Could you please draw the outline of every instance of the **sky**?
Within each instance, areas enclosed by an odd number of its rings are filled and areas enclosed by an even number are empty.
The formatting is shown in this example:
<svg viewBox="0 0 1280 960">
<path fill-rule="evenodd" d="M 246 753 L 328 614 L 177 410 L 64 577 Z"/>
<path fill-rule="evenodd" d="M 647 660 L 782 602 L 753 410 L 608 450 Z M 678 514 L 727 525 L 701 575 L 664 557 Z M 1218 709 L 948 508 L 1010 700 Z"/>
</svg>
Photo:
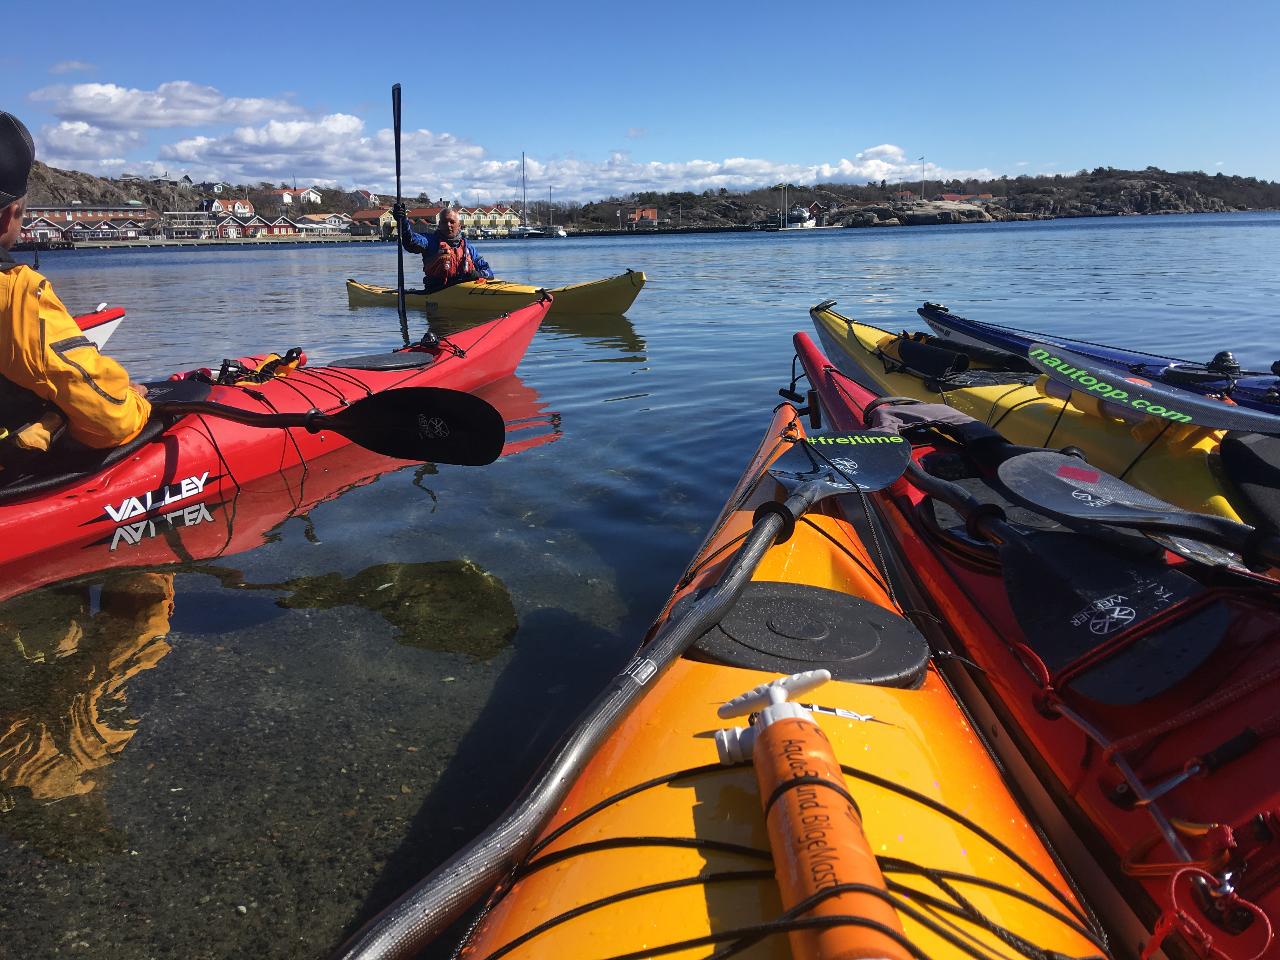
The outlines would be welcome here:
<svg viewBox="0 0 1280 960">
<path fill-rule="evenodd" d="M 518 199 L 525 151 L 529 198 L 585 201 L 646 191 L 747 189 L 780 183 L 869 182 L 1072 172 L 1099 166 L 1193 170 L 1280 179 L 1280 3 L 1241 2 L 905 3 L 774 3 L 647 0 L 643 3 L 543 2 L 221 3 L 215 6 L 132 0 L 105 17 L 100 0 L 62 0 L 58 4 L 6 3 L 6 74 L 0 81 L 0 107 L 22 118 L 36 138 L 38 158 L 56 167 L 105 175 L 187 173 L 193 179 L 331 186 L 393 193 L 395 174 L 390 87 L 401 83 L 403 195 L 445 197 L 466 204 Z"/>
</svg>

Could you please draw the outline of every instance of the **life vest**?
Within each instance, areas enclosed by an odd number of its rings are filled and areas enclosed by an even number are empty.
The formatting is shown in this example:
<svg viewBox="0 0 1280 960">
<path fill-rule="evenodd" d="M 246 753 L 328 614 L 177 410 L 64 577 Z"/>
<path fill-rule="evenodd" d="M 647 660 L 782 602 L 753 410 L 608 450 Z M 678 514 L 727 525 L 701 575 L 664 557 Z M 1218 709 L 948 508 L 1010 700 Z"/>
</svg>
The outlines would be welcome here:
<svg viewBox="0 0 1280 960">
<path fill-rule="evenodd" d="M 426 261 L 426 275 L 428 280 L 443 286 L 453 282 L 456 277 L 478 273 L 465 238 L 460 238 L 457 248 L 441 239 L 434 255 Z M 449 255 L 447 259 L 439 257 L 440 251 L 447 251 Z"/>
</svg>

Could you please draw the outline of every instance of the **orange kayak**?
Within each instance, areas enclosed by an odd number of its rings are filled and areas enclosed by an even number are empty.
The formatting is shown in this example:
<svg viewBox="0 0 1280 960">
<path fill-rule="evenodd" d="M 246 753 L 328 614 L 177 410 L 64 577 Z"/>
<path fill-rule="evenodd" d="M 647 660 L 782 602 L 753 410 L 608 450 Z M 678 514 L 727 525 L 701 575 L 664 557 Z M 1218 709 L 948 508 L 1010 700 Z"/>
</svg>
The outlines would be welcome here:
<svg viewBox="0 0 1280 960">
<path fill-rule="evenodd" d="M 810 486 L 805 428 L 794 406 L 783 405 L 723 512 L 637 654 L 501 824 L 443 866 L 354 938 L 342 957 L 413 957 L 474 899 L 487 870 L 499 879 L 459 954 L 468 958 L 772 957 L 1082 957 L 1108 954 L 1104 937 L 1022 809 L 881 573 L 882 562 L 858 535 L 863 500 L 854 487 L 838 485 L 797 508 Z M 805 778 L 813 759 L 792 763 L 790 724 L 828 754 L 823 782 Z M 875 443 L 856 438 L 821 440 L 829 458 L 856 471 Z M 790 697 L 778 710 L 803 714 L 767 724 L 773 705 L 748 724 L 722 716 L 757 714 L 748 692 L 762 702 Z M 549 814 L 534 826 L 519 817 L 540 801 Z M 669 657 L 681 632 L 690 643 Z"/>
</svg>

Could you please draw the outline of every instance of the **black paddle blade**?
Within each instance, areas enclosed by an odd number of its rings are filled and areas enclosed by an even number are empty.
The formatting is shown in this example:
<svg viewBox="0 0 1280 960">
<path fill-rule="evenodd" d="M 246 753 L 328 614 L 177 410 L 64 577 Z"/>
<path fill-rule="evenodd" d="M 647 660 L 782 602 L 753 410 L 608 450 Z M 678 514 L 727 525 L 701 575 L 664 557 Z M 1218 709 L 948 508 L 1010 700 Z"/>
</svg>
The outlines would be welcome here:
<svg viewBox="0 0 1280 960">
<path fill-rule="evenodd" d="M 858 491 L 869 492 L 880 490 L 894 483 L 904 474 L 911 460 L 912 450 L 910 442 L 900 435 L 885 431 L 864 431 L 847 433 L 810 435 L 797 443 L 796 450 L 788 454 L 783 462 L 787 467 L 802 458 L 808 469 L 795 470 L 776 467 L 769 472 L 789 491 L 802 483 L 819 482 L 826 487 L 819 497 Z"/>
<path fill-rule="evenodd" d="M 1033 365 L 1056 381 L 1087 394 L 1094 395 L 1143 415 L 1175 423 L 1192 424 L 1213 429 L 1237 430 L 1270 434 L 1280 433 L 1280 417 L 1215 400 L 1198 394 L 1106 367 L 1093 359 L 1057 346 L 1039 343 L 1029 345 L 1027 358 Z"/>
<path fill-rule="evenodd" d="M 1057 518 L 1100 523 L 1184 536 L 1240 550 L 1254 529 L 1224 518 L 1185 511 L 1152 496 L 1076 458 L 1050 451 L 1035 451 L 1012 458 L 998 467 L 998 477 L 1015 499 L 1035 510 Z"/>
<path fill-rule="evenodd" d="M 502 417 L 494 407 L 476 396 L 458 391 L 427 387 L 411 387 L 389 390 L 358 401 L 340 412 L 314 417 L 308 430 L 332 430 L 362 446 L 388 457 L 462 465 L 486 465 L 497 459 L 505 442 L 505 425 Z"/>
</svg>

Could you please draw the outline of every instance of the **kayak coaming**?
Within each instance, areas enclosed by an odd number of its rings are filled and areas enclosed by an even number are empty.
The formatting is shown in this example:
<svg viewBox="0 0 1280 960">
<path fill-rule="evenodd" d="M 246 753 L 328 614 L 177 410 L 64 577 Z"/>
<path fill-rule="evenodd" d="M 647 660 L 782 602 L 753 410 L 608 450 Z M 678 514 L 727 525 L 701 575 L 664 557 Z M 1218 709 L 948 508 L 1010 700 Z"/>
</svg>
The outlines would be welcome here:
<svg viewBox="0 0 1280 960">
<path fill-rule="evenodd" d="M 1055 448 L 1074 446 L 1083 450 L 1092 464 L 1178 507 L 1237 520 L 1242 519 L 1237 497 L 1223 471 L 1216 452 L 1224 432 L 1183 426 L 1152 418 L 1135 425 L 1109 415 L 1098 399 L 1073 392 L 1071 402 L 1044 394 L 1039 384 L 1018 383 L 948 389 L 942 383 L 940 394 L 929 390 L 918 376 L 887 370 L 876 351 L 896 340 L 897 334 L 845 317 L 831 309 L 815 307 L 809 312 L 827 356 L 840 370 L 862 385 L 882 395 L 911 397 L 929 402 L 942 402 L 991 426 L 1014 443 Z"/>
<path fill-rule="evenodd" d="M 1035 648 L 1013 612 L 1000 572 L 942 548 L 921 518 L 926 495 L 906 479 L 870 498 L 878 527 L 915 604 L 938 624 L 933 643 L 956 651 L 974 666 L 954 664 L 949 671 L 1028 798 L 1076 876 L 1086 883 L 1090 903 L 1103 913 L 1120 946 L 1137 953 L 1170 907 L 1167 874 L 1144 875 L 1140 861 L 1173 859 L 1164 843 L 1145 846 L 1159 835 L 1151 816 L 1140 808 L 1118 805 L 1115 790 L 1121 778 L 1082 728 L 1049 710 L 1029 652 Z M 1055 691 L 1113 741 L 1194 709 L 1232 682 L 1231 664 L 1264 677 L 1280 674 L 1280 650 L 1275 649 L 1275 600 L 1270 600 L 1271 626 L 1249 610 L 1251 589 L 1243 586 L 1220 657 L 1176 685 L 1129 706 L 1102 705 L 1074 691 Z M 1256 815 L 1260 830 L 1276 793 L 1267 775 L 1280 761 L 1280 745 L 1273 741 L 1258 746 L 1252 755 L 1215 770 L 1212 776 L 1188 781 L 1157 801 L 1163 816 L 1178 822 L 1228 824 L 1243 832 Z M 1268 717 L 1273 684 L 1238 694 L 1227 709 L 1171 732 L 1128 761 L 1149 787 L 1176 773 L 1188 759 L 1227 741 L 1255 717 Z M 797 354 L 834 429 L 862 429 L 862 411 L 879 393 L 856 383 L 820 352 L 803 333 L 795 335 Z M 1280 851 L 1261 852 L 1253 876 L 1238 877 L 1242 889 L 1272 917 L 1280 913 L 1280 891 L 1270 870 Z M 1262 938 L 1254 926 L 1234 948 L 1247 957 Z M 1230 936 L 1201 917 L 1211 935 L 1230 943 Z M 1241 648 L 1260 651 L 1249 661 L 1242 660 Z M 1188 571 L 1187 564 L 1170 556 L 1171 567 Z M 1184 947 L 1179 955 L 1201 955 Z M 1264 956 L 1277 956 L 1274 944 Z M 922 444 L 917 459 L 928 452 Z"/>
<path fill-rule="evenodd" d="M 206 415 L 189 415 L 178 420 L 159 436 L 101 472 L 59 488 L 0 504 L 0 565 L 33 555 L 111 536 L 123 525 L 166 516 L 215 497 L 230 497 L 240 487 L 309 462 L 349 445 L 349 439 L 328 430 L 309 434 L 305 429 L 251 428 Z M 547 311 L 547 303 L 535 303 L 498 319 L 451 335 L 447 340 L 466 355 L 443 348 L 428 365 L 404 370 L 382 371 L 326 366 L 303 366 L 282 377 L 248 387 L 212 386 L 209 400 L 264 414 L 317 409 L 329 413 L 372 393 L 404 386 L 429 386 L 471 391 L 513 373 Z"/>
<path fill-rule="evenodd" d="M 442 313 L 449 315 L 461 312 L 481 312 L 491 316 L 532 303 L 542 294 L 544 288 L 502 280 L 488 280 L 459 283 L 429 294 L 419 291 L 405 292 L 406 307 L 425 310 L 430 314 Z M 545 290 L 555 299 L 551 311 L 555 315 L 571 313 L 621 315 L 629 309 L 647 281 L 644 272 L 628 270 L 625 274 Z M 394 307 L 397 303 L 397 289 L 369 284 L 349 278 L 346 282 L 349 302 L 352 306 L 374 305 Z"/>
<path fill-rule="evenodd" d="M 778 675 L 685 657 L 669 667 L 584 767 L 544 831 L 532 858 L 491 902 L 462 949 L 461 957 L 482 958 L 573 910 L 596 904 L 579 915 L 561 919 L 504 956 L 604 957 L 770 921 L 781 912 L 755 776 L 750 766 L 718 767 L 712 732 L 726 724 L 714 715 L 718 705 Z M 866 717 L 861 721 L 822 714 L 818 720 L 842 761 L 918 791 L 979 823 L 1025 857 L 1069 905 L 1077 904 L 1054 859 L 1003 784 L 1000 773 L 941 677 L 931 665 L 920 688 L 905 689 L 832 681 L 805 698 Z M 879 855 L 981 874 L 1064 910 L 1030 875 L 958 823 L 887 788 L 850 777 L 846 782 L 861 809 L 872 847 Z M 799 520 L 792 538 L 768 551 L 752 580 L 805 584 L 860 596 L 888 609 L 898 610 L 873 561 L 836 500 L 826 500 Z M 752 521 L 753 507 L 780 494 L 776 481 L 760 472 L 802 433 L 793 407 L 779 408 L 768 436 L 658 621 L 677 615 L 681 601 L 719 581 Z M 997 923 L 1005 924 L 1042 947 L 1077 956 L 1098 952 L 1085 938 L 1032 905 L 986 888 L 966 885 L 965 894 Z M 930 956 L 953 956 L 956 950 L 904 915 L 906 932 Z M 791 957 L 787 937 L 772 936 L 749 948 L 743 957 Z M 679 770 L 695 772 L 608 803 L 609 799 Z M 744 869 L 753 873 L 703 882 L 680 882 Z M 652 883 L 671 886 L 637 896 L 625 894 Z M 889 876 L 915 888 L 918 881 L 890 870 Z M 663 955 L 706 956 L 706 947 Z M 698 842 L 738 845 L 743 850 L 693 845 Z M 999 942 L 989 934 L 977 933 L 992 948 Z"/>
</svg>

